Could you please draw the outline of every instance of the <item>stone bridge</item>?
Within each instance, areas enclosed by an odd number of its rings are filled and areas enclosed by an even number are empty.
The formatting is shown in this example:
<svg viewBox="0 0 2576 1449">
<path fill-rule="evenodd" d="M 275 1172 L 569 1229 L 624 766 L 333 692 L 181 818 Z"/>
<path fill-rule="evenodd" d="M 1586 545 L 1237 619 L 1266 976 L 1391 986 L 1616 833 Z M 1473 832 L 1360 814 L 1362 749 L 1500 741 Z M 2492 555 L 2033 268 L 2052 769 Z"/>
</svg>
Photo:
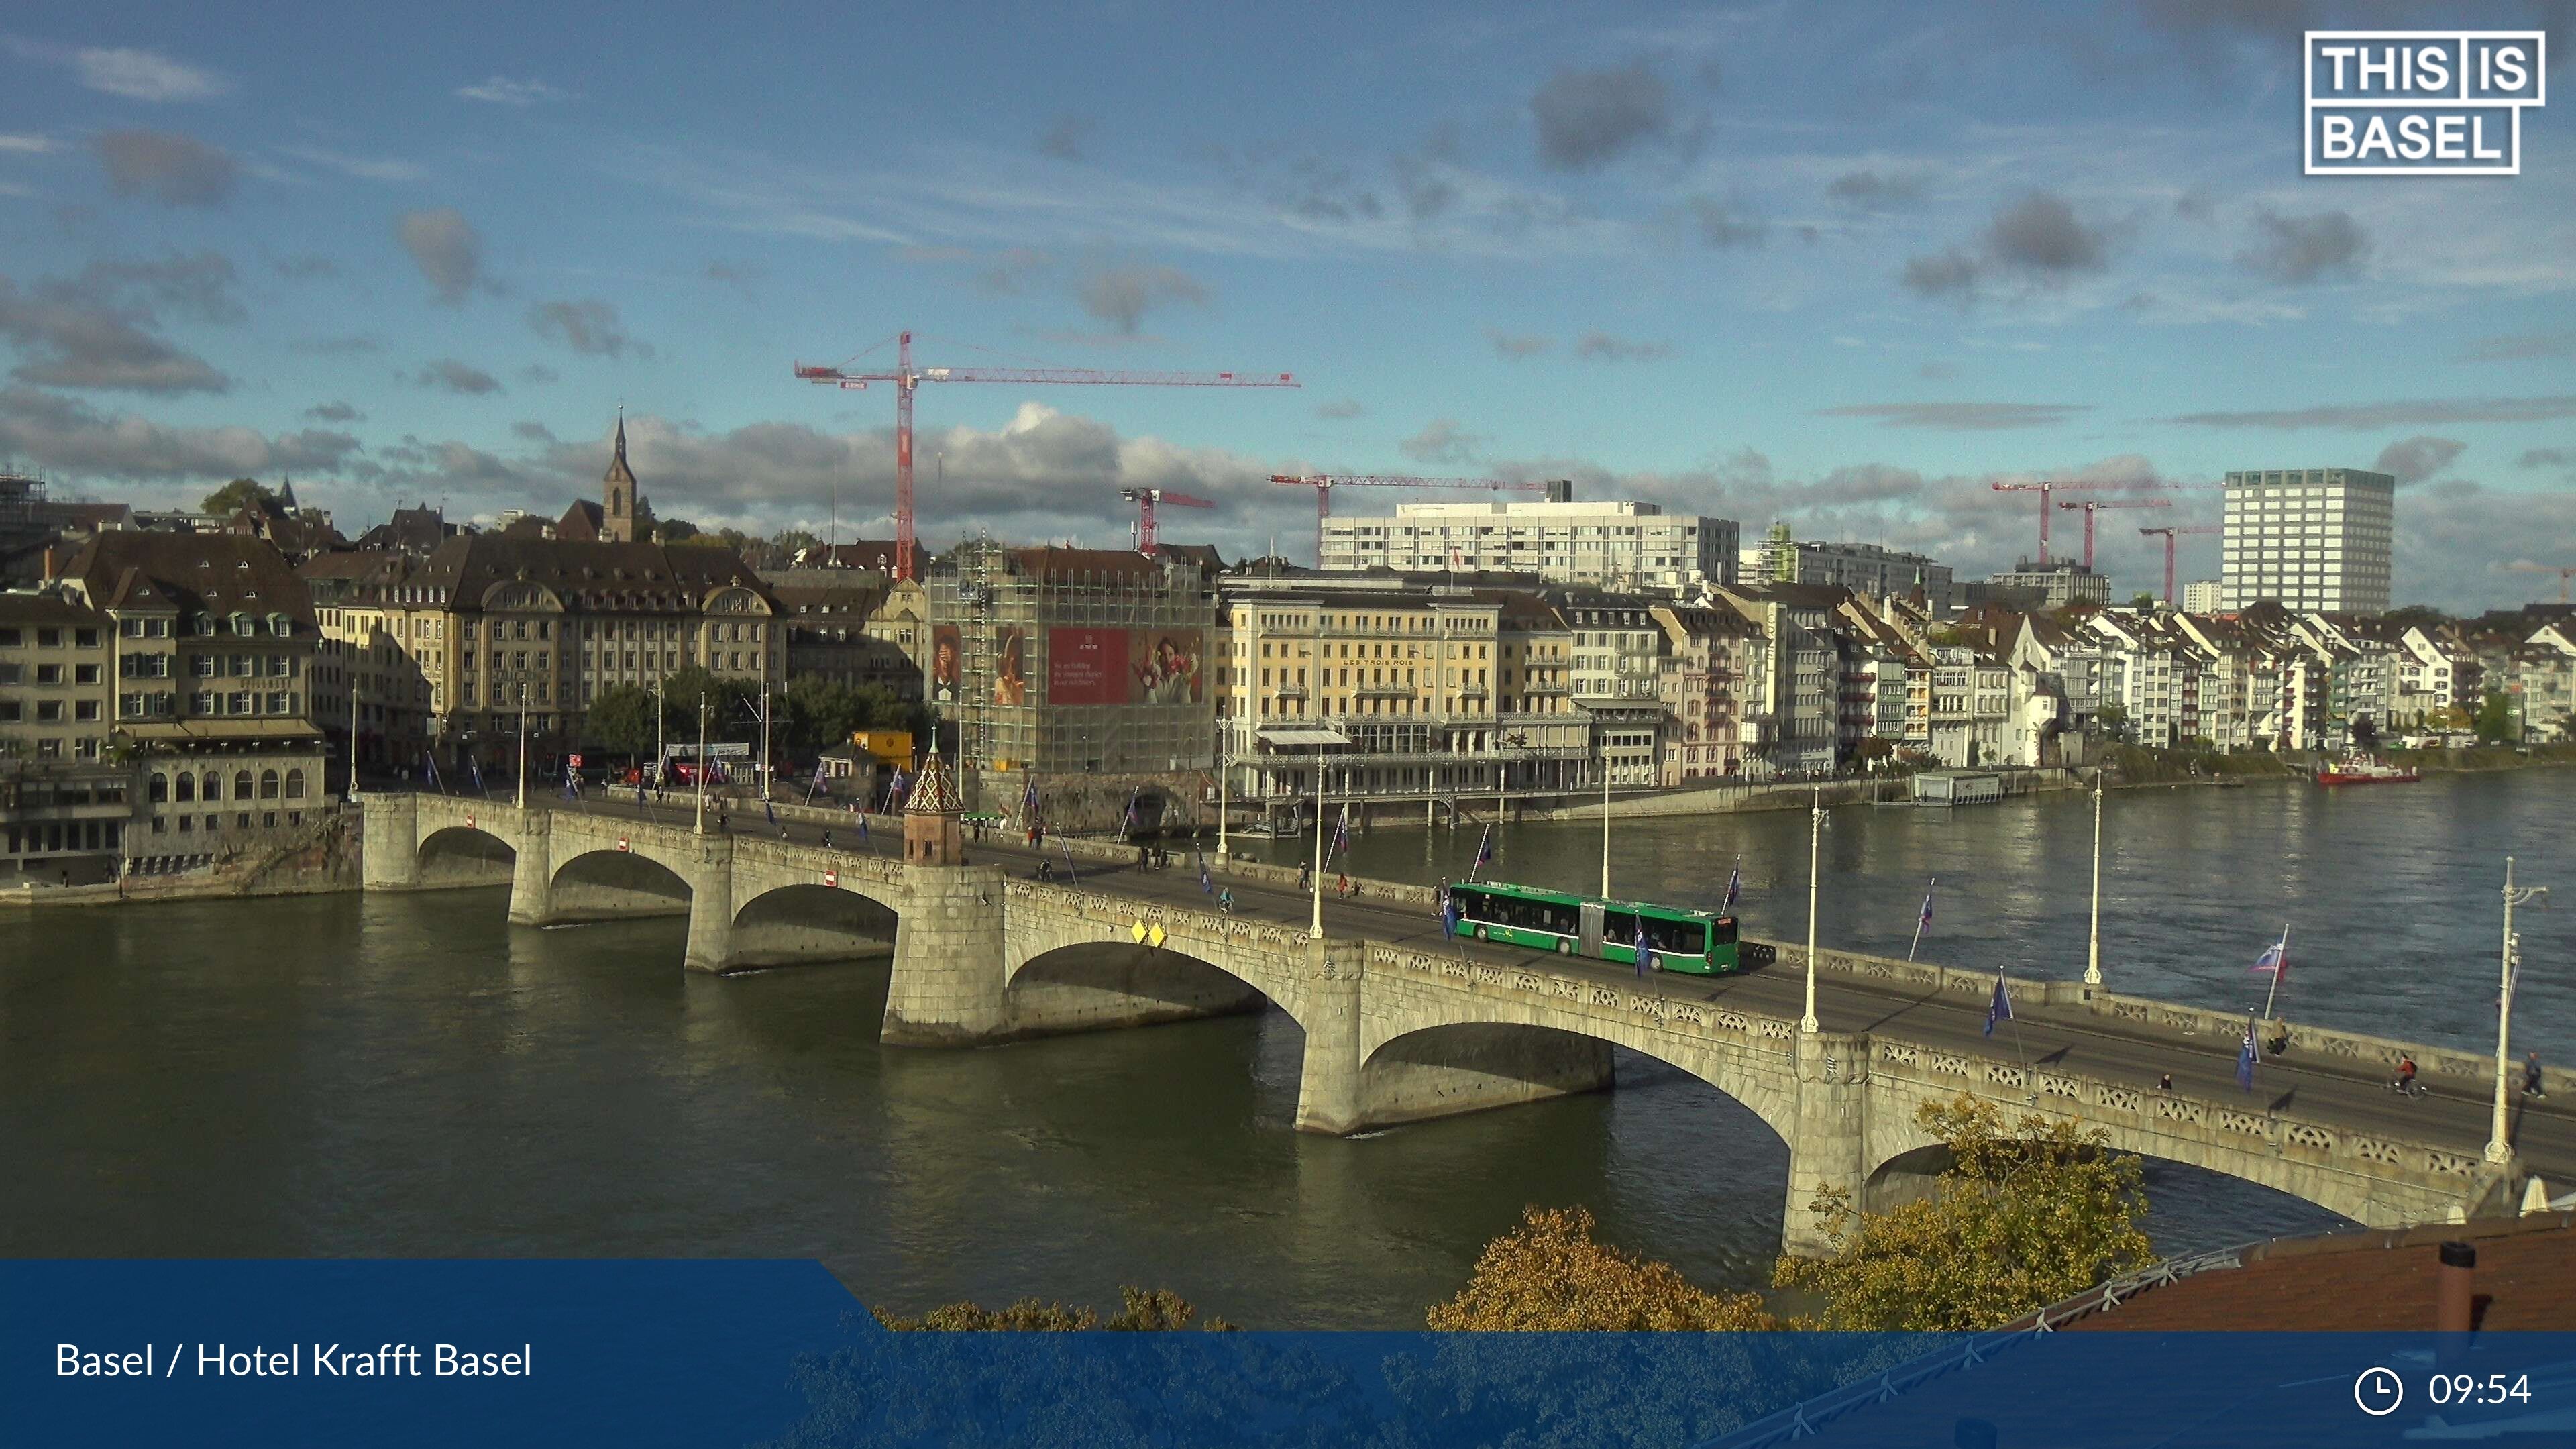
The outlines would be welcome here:
<svg viewBox="0 0 2576 1449">
<path fill-rule="evenodd" d="M 1752 1110 L 1786 1143 L 1791 1167 L 1783 1244 L 1794 1253 L 1827 1246 L 1811 1204 L 1822 1187 L 1844 1186 L 1873 1208 L 1903 1199 L 1940 1168 L 1941 1147 L 1915 1121 L 1918 1106 L 1968 1093 L 2003 1108 L 2103 1129 L 2116 1149 L 2194 1164 L 2278 1189 L 2374 1227 L 2494 1209 L 2518 1187 L 2519 1170 L 2485 1163 L 2477 1142 L 2358 1125 L 2333 1097 L 2285 1111 L 2282 1102 L 2163 1092 L 2082 1068 L 1999 1055 L 2003 1044 L 1953 1032 L 1938 1041 L 1893 1029 L 1800 1033 L 1796 1015 L 1708 994 L 1708 978 L 1633 978 L 1619 968 L 1444 939 L 1418 906 L 1336 909 L 1339 933 L 1312 940 L 1306 927 L 1211 910 L 1195 884 L 1154 893 L 1151 876 L 1107 875 L 1059 885 L 1004 870 L 1005 851 L 971 864 L 924 863 L 557 806 L 527 809 L 440 795 L 385 794 L 366 797 L 364 880 L 371 891 L 509 884 L 511 921 L 536 926 L 647 914 L 687 915 L 686 966 L 714 972 L 891 950 L 891 977 L 879 1038 L 890 1045 L 967 1046 L 1277 1006 L 1305 1034 L 1297 1127 L 1341 1135 L 1612 1085 L 1612 1047 L 1625 1047 L 1681 1069 Z"/>
</svg>

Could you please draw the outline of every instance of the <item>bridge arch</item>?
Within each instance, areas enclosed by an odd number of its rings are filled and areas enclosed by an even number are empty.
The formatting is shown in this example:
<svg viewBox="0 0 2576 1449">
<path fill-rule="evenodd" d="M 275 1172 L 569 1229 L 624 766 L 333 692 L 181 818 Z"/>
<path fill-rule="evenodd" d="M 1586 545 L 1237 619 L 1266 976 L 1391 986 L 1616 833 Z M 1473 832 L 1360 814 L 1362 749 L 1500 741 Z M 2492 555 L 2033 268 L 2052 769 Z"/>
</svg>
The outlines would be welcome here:
<svg viewBox="0 0 2576 1449">
<path fill-rule="evenodd" d="M 1363 1033 L 1360 1101 L 1370 1123 L 1412 1120 L 1609 1086 L 1614 1078 L 1610 1047 L 1624 1047 L 1684 1073 L 1750 1111 L 1787 1145 L 1796 1139 L 1796 1093 L 1785 1051 L 1765 1057 L 1748 1048 L 1687 1040 L 1646 1025 L 1480 995 L 1469 999 L 1483 1009 L 1471 1013 L 1448 1009 L 1392 1013 L 1401 1024 L 1375 1025 Z"/>
<path fill-rule="evenodd" d="M 1049 1032 L 1150 1024 L 1223 1014 L 1256 1012 L 1277 1004 L 1296 1022 L 1296 1014 L 1286 1003 L 1275 1001 L 1261 984 L 1218 960 L 1176 949 L 1115 940 L 1074 942 L 1036 951 L 1009 972 L 1004 998 L 1005 1012 L 1014 1022 L 1043 1023 Z"/>
<path fill-rule="evenodd" d="M 475 884 L 510 884 L 518 852 L 509 841 L 487 830 L 469 826 L 452 826 L 433 830 L 419 841 L 415 854 L 418 884 L 429 887 Z"/>
<path fill-rule="evenodd" d="M 732 917 L 728 969 L 817 961 L 863 959 L 892 954 L 901 918 L 891 906 L 867 891 L 818 883 L 793 883 L 773 887 L 741 903 Z"/>
<path fill-rule="evenodd" d="M 546 924 L 689 914 L 693 893 L 688 881 L 672 867 L 645 853 L 610 849 L 588 849 L 557 860 L 547 893 Z"/>
</svg>

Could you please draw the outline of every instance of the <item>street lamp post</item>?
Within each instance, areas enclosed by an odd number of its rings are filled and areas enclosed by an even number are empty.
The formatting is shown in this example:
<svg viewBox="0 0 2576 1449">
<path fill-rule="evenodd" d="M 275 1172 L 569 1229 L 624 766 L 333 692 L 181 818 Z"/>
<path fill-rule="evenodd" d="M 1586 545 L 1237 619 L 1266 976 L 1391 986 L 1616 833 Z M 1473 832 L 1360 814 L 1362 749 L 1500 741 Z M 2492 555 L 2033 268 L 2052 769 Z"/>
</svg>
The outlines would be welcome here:
<svg viewBox="0 0 2576 1449">
<path fill-rule="evenodd" d="M 1309 939 L 1320 941 L 1324 935 L 1321 910 L 1322 875 L 1325 867 L 1325 841 L 1324 826 L 1325 804 L 1325 768 L 1326 758 L 1319 748 L 1317 756 L 1317 816 L 1315 828 L 1315 863 L 1312 875 L 1312 914 Z"/>
<path fill-rule="evenodd" d="M 516 807 L 524 812 L 526 806 L 528 701 L 526 684 L 522 680 L 517 687 L 519 708 Z"/>
<path fill-rule="evenodd" d="M 695 816 L 694 833 L 703 837 L 705 832 L 707 765 L 706 730 L 708 705 L 702 691 L 698 716 L 698 744 L 695 765 Z"/>
<path fill-rule="evenodd" d="M 1603 815 L 1600 894 L 1605 900 L 1609 898 L 1611 889 L 1610 858 L 1611 830 L 1611 805 L 1610 764 L 1607 739 L 1605 734 L 1601 751 L 1602 795 Z"/>
<path fill-rule="evenodd" d="M 652 783 L 657 791 L 662 787 L 667 751 L 665 742 L 667 702 L 661 679 L 655 679 L 648 688 L 655 702 L 656 739 L 655 762 L 652 774 Z"/>
<path fill-rule="evenodd" d="M 1818 945 L 1818 913 L 1820 890 L 1821 831 L 1825 816 L 1820 789 L 1814 792 L 1811 813 L 1810 901 L 1805 969 L 1804 1008 L 1800 1028 L 1802 1033 L 1812 1034 L 1821 1030 L 1816 1007 L 1816 965 Z"/>
<path fill-rule="evenodd" d="M 2509 1162 L 2512 1152 L 2507 1137 L 2510 1011 L 2519 953 L 2518 938 L 2512 925 L 2515 905 L 2547 895 L 2547 887 L 2517 888 L 2513 883 L 2514 858 L 2505 858 L 2505 882 L 2502 889 L 2503 919 L 2495 1077 L 2490 1138 L 2483 1156 L 2491 1163 Z"/>
<path fill-rule="evenodd" d="M 2102 856 L 2101 852 L 2104 799 L 2104 778 L 2101 767 L 2097 766 L 2094 794 L 2094 802 L 2091 916 L 2087 966 L 2084 979 L 2089 994 L 2102 986 L 2100 914 L 2101 902 Z"/>
</svg>

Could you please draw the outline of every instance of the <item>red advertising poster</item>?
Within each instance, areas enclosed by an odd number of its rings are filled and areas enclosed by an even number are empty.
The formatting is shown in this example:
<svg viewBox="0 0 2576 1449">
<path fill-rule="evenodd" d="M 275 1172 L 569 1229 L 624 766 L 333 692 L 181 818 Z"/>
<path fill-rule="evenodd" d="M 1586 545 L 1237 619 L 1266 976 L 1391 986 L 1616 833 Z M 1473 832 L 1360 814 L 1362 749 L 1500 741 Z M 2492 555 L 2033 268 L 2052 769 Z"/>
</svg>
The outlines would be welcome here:
<svg viewBox="0 0 2576 1449">
<path fill-rule="evenodd" d="M 1138 648 L 1130 668 L 1136 685 L 1129 701 L 1138 703 L 1173 704 L 1200 702 L 1203 636 L 1198 630 L 1150 630 L 1137 633 Z"/>
<path fill-rule="evenodd" d="M 1121 628 L 1060 627 L 1048 631 L 1047 702 L 1054 705 L 1115 705 L 1129 703 L 1129 632 Z"/>
</svg>

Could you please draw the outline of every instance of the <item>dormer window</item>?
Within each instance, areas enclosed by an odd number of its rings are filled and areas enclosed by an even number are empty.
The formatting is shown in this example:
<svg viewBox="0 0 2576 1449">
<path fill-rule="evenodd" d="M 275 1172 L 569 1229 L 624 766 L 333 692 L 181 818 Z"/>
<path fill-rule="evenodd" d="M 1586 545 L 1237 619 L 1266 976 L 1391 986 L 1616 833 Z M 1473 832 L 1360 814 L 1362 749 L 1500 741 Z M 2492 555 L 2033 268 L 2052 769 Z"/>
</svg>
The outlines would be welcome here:
<svg viewBox="0 0 2576 1449">
<path fill-rule="evenodd" d="M 252 619 L 247 613 L 237 613 L 230 616 L 230 629 L 236 635 L 247 635 L 252 632 Z"/>
</svg>

